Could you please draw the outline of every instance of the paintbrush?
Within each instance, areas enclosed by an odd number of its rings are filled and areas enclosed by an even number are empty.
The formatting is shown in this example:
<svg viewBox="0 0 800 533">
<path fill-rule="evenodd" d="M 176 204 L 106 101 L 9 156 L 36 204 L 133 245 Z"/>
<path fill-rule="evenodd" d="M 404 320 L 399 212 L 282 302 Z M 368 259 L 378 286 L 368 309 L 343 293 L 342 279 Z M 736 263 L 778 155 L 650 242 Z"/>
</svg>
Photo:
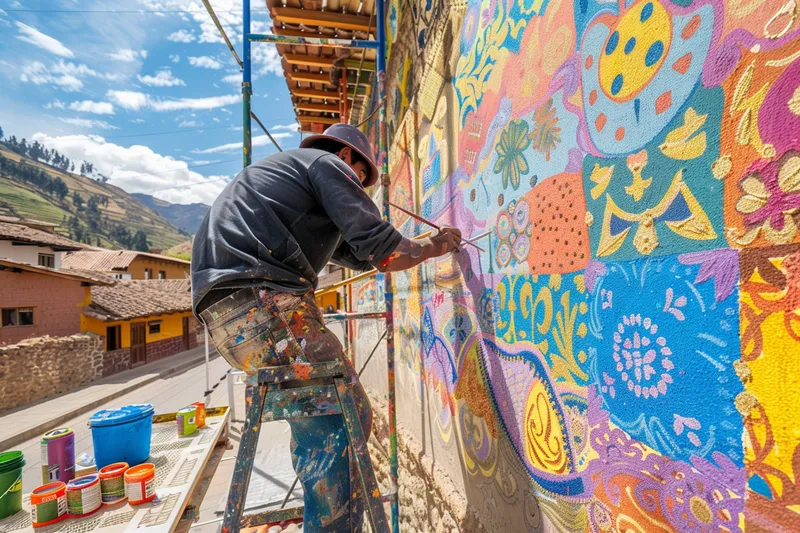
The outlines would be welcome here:
<svg viewBox="0 0 800 533">
<path fill-rule="evenodd" d="M 441 230 L 440 226 L 424 218 L 391 202 L 386 202 L 391 206 L 397 209 L 413 218 L 430 226 L 437 230 Z M 462 240 L 462 242 L 470 245 L 483 252 L 486 251 L 472 242 L 466 240 Z"/>
</svg>

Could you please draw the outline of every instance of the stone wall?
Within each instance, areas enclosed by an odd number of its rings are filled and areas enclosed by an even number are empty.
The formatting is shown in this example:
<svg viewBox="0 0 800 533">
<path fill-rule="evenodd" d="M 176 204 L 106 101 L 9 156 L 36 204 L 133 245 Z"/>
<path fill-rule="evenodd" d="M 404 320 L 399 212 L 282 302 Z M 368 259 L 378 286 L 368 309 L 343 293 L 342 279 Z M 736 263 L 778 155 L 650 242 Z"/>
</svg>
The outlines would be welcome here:
<svg viewBox="0 0 800 533">
<path fill-rule="evenodd" d="M 130 369 L 130 348 L 120 348 L 122 349 L 104 352 L 103 357 L 103 377 L 105 377 Z"/>
<path fill-rule="evenodd" d="M 52 337 L 46 336 L 22 341 L 17 344 L 0 347 L 0 412 L 67 392 L 90 382 L 103 376 L 104 358 L 104 337 L 91 334 L 76 334 L 66 337 Z"/>
<path fill-rule="evenodd" d="M 177 336 L 147 344 L 147 362 L 150 363 L 175 354 L 185 350 L 182 336 Z M 192 335 L 190 335 L 190 347 L 191 343 Z"/>
</svg>

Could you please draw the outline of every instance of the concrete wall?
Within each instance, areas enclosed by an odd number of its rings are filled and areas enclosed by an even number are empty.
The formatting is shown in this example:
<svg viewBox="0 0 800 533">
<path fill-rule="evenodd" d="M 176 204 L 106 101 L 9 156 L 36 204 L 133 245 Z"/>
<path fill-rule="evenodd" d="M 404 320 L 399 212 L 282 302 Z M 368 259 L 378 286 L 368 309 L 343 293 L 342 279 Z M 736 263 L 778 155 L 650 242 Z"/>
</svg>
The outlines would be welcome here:
<svg viewBox="0 0 800 533">
<path fill-rule="evenodd" d="M 56 270 L 61 268 L 61 262 L 64 252 L 54 251 L 49 246 L 14 246 L 10 241 L 0 240 L 0 257 L 27 263 L 33 265 L 38 265 L 38 253 L 54 255 L 55 266 Z"/>
<path fill-rule="evenodd" d="M 797 231 L 800 214 L 800 65 L 797 3 L 784 1 L 640 0 L 626 3 L 506 0 L 437 3 L 393 0 L 388 13 L 392 42 L 388 76 L 391 200 L 439 223 L 458 226 L 467 237 L 489 232 L 479 243 L 485 254 L 471 248 L 394 276 L 398 411 L 404 438 L 442 471 L 488 531 L 797 531 L 800 384 L 800 236 Z M 393 221 L 409 237 L 428 229 L 394 210 Z M 382 397 L 386 391 L 377 373 L 364 381 Z M 358 357 L 364 360 L 372 345 L 358 341 Z M 470 532 L 467 521 L 456 519 L 455 529 Z"/>
<path fill-rule="evenodd" d="M 14 273 L 4 269 L 0 273 L 0 308 L 32 307 L 34 311 L 34 326 L 0 327 L 0 345 L 17 342 L 23 339 L 45 335 L 62 336 L 80 332 L 81 306 L 88 304 L 89 288 L 81 286 L 81 282 L 26 271 Z"/>
<path fill-rule="evenodd" d="M 13 345 L 0 346 L 0 412 L 68 392 L 103 376 L 104 372 L 103 338 L 92 334 L 77 334 L 65 337 L 42 337 L 26 340 Z"/>
</svg>

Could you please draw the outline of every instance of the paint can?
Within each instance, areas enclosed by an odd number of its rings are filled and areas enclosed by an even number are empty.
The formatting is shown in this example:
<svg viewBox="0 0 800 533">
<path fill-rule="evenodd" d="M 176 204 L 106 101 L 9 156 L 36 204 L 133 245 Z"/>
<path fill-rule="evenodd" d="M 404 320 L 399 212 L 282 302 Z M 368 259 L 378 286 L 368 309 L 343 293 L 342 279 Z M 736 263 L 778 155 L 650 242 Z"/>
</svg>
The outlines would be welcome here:
<svg viewBox="0 0 800 533">
<path fill-rule="evenodd" d="M 25 461 L 23 452 L 14 450 L 0 453 L 0 520 L 17 513 L 22 509 L 22 474 Z"/>
<path fill-rule="evenodd" d="M 149 463 L 146 463 L 130 468 L 124 473 L 125 487 L 125 491 L 128 498 L 128 502 L 132 505 L 138 505 L 151 501 L 156 497 L 155 488 L 155 465 Z"/>
<path fill-rule="evenodd" d="M 66 518 L 68 510 L 66 491 L 66 484 L 60 481 L 56 481 L 36 488 L 30 495 L 32 526 L 35 528 L 47 526 L 54 524 Z"/>
<path fill-rule="evenodd" d="M 191 405 L 196 407 L 197 410 L 196 415 L 196 422 L 197 428 L 201 428 L 205 426 L 206 422 L 206 415 L 205 404 L 202 402 L 196 402 Z"/>
<path fill-rule="evenodd" d="M 61 481 L 66 483 L 75 478 L 75 439 L 74 432 L 69 428 L 60 428 L 45 433 L 40 443 L 41 455 L 42 483 L 47 484 L 56 481 Z"/>
<path fill-rule="evenodd" d="M 76 457 L 75 468 L 75 478 L 80 477 L 97 472 L 97 469 L 94 458 L 84 451 L 83 453 Z"/>
<path fill-rule="evenodd" d="M 182 437 L 192 435 L 197 429 L 196 417 L 197 409 L 195 406 L 189 406 L 178 411 L 176 417 L 178 433 L 178 437 Z"/>
<path fill-rule="evenodd" d="M 102 501 L 99 475 L 95 473 L 71 480 L 66 487 L 67 505 L 69 515 L 75 517 L 83 517 L 92 514 L 101 508 Z"/>
<path fill-rule="evenodd" d="M 124 474 L 130 466 L 124 462 L 110 464 L 99 471 L 102 504 L 111 505 L 121 502 L 126 499 Z"/>
</svg>

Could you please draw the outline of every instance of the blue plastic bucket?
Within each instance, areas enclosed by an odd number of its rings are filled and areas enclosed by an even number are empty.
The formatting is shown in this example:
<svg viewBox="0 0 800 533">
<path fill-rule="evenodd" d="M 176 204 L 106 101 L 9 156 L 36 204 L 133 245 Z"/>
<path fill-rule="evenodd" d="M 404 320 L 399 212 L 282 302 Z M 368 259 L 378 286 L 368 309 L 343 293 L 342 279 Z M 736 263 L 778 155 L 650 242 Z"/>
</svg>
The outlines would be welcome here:
<svg viewBox="0 0 800 533">
<path fill-rule="evenodd" d="M 94 413 L 89 421 L 91 429 L 96 464 L 98 469 L 117 462 L 125 462 L 132 466 L 144 463 L 150 455 L 150 448 L 152 432 L 152 418 L 154 410 L 152 404 L 137 404 L 123 407 L 119 409 L 103 410 Z"/>
</svg>

